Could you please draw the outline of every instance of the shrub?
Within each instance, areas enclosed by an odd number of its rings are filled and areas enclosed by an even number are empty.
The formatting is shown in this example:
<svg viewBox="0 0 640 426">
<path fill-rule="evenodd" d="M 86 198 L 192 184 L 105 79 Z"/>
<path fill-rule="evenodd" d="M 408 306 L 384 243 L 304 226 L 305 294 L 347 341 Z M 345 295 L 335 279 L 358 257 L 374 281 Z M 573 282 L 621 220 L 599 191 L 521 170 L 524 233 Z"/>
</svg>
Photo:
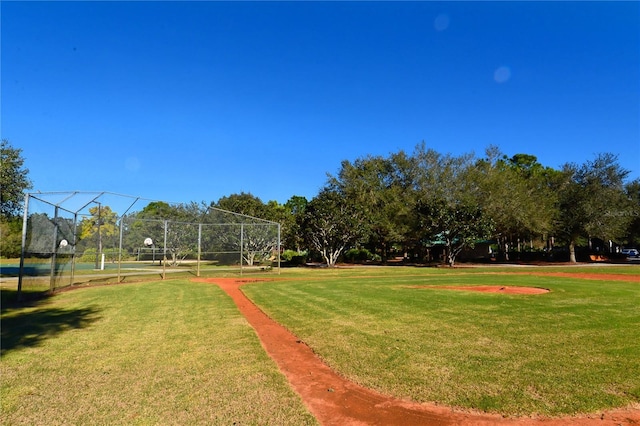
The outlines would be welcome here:
<svg viewBox="0 0 640 426">
<path fill-rule="evenodd" d="M 281 261 L 293 266 L 297 266 L 305 264 L 307 260 L 308 253 L 305 251 L 300 252 L 292 250 L 285 250 L 281 255 Z"/>
<path fill-rule="evenodd" d="M 349 250 L 345 252 L 344 257 L 345 261 L 349 263 L 357 263 L 369 261 L 373 261 L 380 260 L 380 256 L 375 255 L 365 248 L 355 248 Z"/>
<path fill-rule="evenodd" d="M 79 261 L 82 262 L 95 262 L 97 250 L 96 248 L 88 248 L 83 252 L 82 256 L 79 257 Z"/>
</svg>

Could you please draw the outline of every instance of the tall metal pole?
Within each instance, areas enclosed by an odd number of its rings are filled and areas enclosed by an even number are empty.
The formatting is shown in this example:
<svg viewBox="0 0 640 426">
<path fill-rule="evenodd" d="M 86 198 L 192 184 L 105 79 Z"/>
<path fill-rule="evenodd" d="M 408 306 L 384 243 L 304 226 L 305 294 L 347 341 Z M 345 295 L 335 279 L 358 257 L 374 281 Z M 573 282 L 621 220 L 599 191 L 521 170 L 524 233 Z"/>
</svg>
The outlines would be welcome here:
<svg viewBox="0 0 640 426">
<path fill-rule="evenodd" d="M 57 242 L 58 228 L 58 214 L 59 208 L 56 204 L 54 212 L 54 223 L 52 249 L 52 253 L 50 271 L 50 292 L 53 292 L 55 289 L 55 280 L 56 266 L 58 246 Z"/>
<path fill-rule="evenodd" d="M 98 236 L 97 234 L 98 239 L 97 244 L 97 250 L 95 264 L 95 269 L 100 269 L 100 257 L 102 253 L 102 249 L 101 228 L 101 204 L 100 202 L 95 202 L 98 204 L 98 208 L 97 231 Z"/>
<path fill-rule="evenodd" d="M 118 268 L 117 283 L 121 282 L 121 269 L 122 257 L 123 235 L 123 226 L 124 218 L 122 215 L 120 219 L 119 241 L 118 263 Z"/>
<path fill-rule="evenodd" d="M 196 276 L 200 278 L 200 272 L 201 252 L 201 245 L 202 227 L 202 223 L 198 223 L 198 239 L 197 260 L 197 267 Z"/>
<path fill-rule="evenodd" d="M 74 214 L 74 221 L 73 238 L 71 250 L 71 266 L 70 281 L 70 285 L 73 285 L 75 276 L 76 251 L 77 237 L 77 226 L 78 214 L 76 211 Z"/>
<path fill-rule="evenodd" d="M 18 281 L 17 298 L 18 302 L 22 301 L 22 283 L 24 272 L 24 260 L 26 253 L 26 243 L 27 225 L 28 219 L 29 201 L 30 197 L 29 194 L 25 194 L 24 207 L 23 217 L 22 232 L 21 254 L 20 259 L 19 274 Z"/>
<path fill-rule="evenodd" d="M 163 260 L 162 279 L 164 280 L 166 277 L 166 268 L 167 256 L 166 252 L 167 248 L 167 240 L 168 222 L 166 219 L 164 222 L 164 237 L 163 256 Z"/>
<path fill-rule="evenodd" d="M 242 277 L 243 267 L 243 248 L 244 244 L 243 240 L 244 234 L 244 224 L 241 224 L 240 246 L 240 274 Z"/>
<path fill-rule="evenodd" d="M 277 249 L 278 255 L 277 253 L 278 271 L 278 275 L 280 275 L 281 269 L 281 226 L 279 222 L 277 225 L 278 236 L 277 245 Z"/>
</svg>

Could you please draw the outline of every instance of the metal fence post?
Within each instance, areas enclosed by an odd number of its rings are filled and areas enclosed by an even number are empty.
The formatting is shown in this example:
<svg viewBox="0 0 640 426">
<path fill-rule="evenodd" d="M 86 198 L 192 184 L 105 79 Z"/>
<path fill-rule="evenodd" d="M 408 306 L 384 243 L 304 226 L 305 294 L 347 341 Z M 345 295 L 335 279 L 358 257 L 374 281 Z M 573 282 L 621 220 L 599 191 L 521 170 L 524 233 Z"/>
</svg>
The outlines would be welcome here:
<svg viewBox="0 0 640 426">
<path fill-rule="evenodd" d="M 244 233 L 244 223 L 241 223 L 240 234 L 240 274 L 242 277 L 243 267 L 243 259 Z"/>
<path fill-rule="evenodd" d="M 22 301 L 22 283 L 24 272 L 24 260 L 26 252 L 26 239 L 27 229 L 28 215 L 30 195 L 25 193 L 24 208 L 23 217 L 22 232 L 21 253 L 20 260 L 18 281 L 17 296 L 17 300 L 18 302 Z"/>
<path fill-rule="evenodd" d="M 200 274 L 201 254 L 201 245 L 202 227 L 202 223 L 198 223 L 198 236 L 197 257 L 197 265 L 196 276 L 200 278 Z"/>
<path fill-rule="evenodd" d="M 56 265 L 58 248 L 57 245 L 58 223 L 58 216 L 59 208 L 56 204 L 54 211 L 54 219 L 53 221 L 54 225 L 53 234 L 52 253 L 50 271 L 50 292 L 54 292 L 55 288 L 55 281 Z"/>
<path fill-rule="evenodd" d="M 166 277 L 166 272 L 167 250 L 167 244 L 168 224 L 168 220 L 164 220 L 164 234 L 163 255 L 163 260 L 162 279 L 164 280 Z"/>
</svg>

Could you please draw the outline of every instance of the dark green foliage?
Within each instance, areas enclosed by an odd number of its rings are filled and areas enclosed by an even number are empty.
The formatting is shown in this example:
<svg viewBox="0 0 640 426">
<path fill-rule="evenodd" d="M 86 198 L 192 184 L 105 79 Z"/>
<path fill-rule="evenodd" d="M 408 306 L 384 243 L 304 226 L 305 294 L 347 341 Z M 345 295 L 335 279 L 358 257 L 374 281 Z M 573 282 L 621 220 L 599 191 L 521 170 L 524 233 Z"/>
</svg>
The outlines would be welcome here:
<svg viewBox="0 0 640 426">
<path fill-rule="evenodd" d="M 432 199 L 418 205 L 418 213 L 421 218 L 421 223 L 426 235 L 434 237 L 444 242 L 446 259 L 449 266 L 454 266 L 456 258 L 464 248 L 473 248 L 476 242 L 489 237 L 494 229 L 493 223 L 490 218 L 486 216 L 478 206 L 461 202 L 449 202 L 444 199 Z"/>
<path fill-rule="evenodd" d="M 6 258 L 19 256 L 21 248 L 22 228 L 22 219 L 21 214 L 23 207 L 25 191 L 31 188 L 32 184 L 28 177 L 29 170 L 24 167 L 24 160 L 21 149 L 15 148 L 5 138 L 0 143 L 0 256 Z"/>
<path fill-rule="evenodd" d="M 22 219 L 18 217 L 14 217 L 12 218 L 0 218 L 0 255 L 4 258 L 15 258 L 20 256 L 21 250 Z"/>
<path fill-rule="evenodd" d="M 365 248 L 355 248 L 347 250 L 344 254 L 344 258 L 346 262 L 351 263 L 361 263 L 369 261 L 376 261 L 381 260 L 379 256 L 372 253 Z"/>
<path fill-rule="evenodd" d="M 22 209 L 25 195 L 24 191 L 31 188 L 32 184 L 28 177 L 29 170 L 24 167 L 24 160 L 22 157 L 22 150 L 17 148 L 12 147 L 8 140 L 4 139 L 0 142 L 0 216 L 7 218 L 19 214 Z"/>
<path fill-rule="evenodd" d="M 285 250 L 281 255 L 281 261 L 283 262 L 283 266 L 300 266 L 305 264 L 307 260 L 307 256 L 308 256 L 307 252 L 301 252 L 293 250 Z"/>
<path fill-rule="evenodd" d="M 625 191 L 630 207 L 628 211 L 608 211 L 605 215 L 625 215 L 629 216 L 629 226 L 628 228 L 625 242 L 628 247 L 637 247 L 640 243 L 640 179 L 636 179 L 625 186 Z"/>
<path fill-rule="evenodd" d="M 619 244 L 636 244 L 640 234 L 640 182 L 624 184 L 629 172 L 621 168 L 614 154 L 601 154 L 581 165 L 570 164 L 559 170 L 543 166 L 534 155 L 519 153 L 509 157 L 490 145 L 484 158 L 477 158 L 473 153 L 455 156 L 430 149 L 423 143 L 410 155 L 402 151 L 387 156 L 366 156 L 352 161 L 343 161 L 338 174 L 329 177 L 326 190 L 339 194 L 343 207 L 357 212 L 359 237 L 349 243 L 342 240 L 342 250 L 363 246 L 386 261 L 391 255 L 430 260 L 434 253 L 445 252 L 443 257 L 452 266 L 458 253 L 481 240 L 491 240 L 497 244 L 499 260 L 509 260 L 515 253 L 519 258 L 525 246 L 529 251 L 550 254 L 555 244 L 568 244 L 567 256 L 575 260 L 575 246 L 588 246 L 594 238 Z M 301 231 L 311 247 L 310 233 L 318 232 L 308 227 L 315 212 L 307 210 Z M 354 215 L 342 215 L 325 222 L 353 221 Z"/>
<path fill-rule="evenodd" d="M 563 179 L 558 186 L 558 213 L 555 232 L 558 236 L 568 243 L 571 261 L 576 262 L 575 248 L 581 238 L 620 239 L 629 230 L 634 208 L 624 190 L 624 182 L 629 172 L 621 167 L 613 154 L 600 154 L 592 161 L 588 161 L 581 165 L 567 164 L 563 167 Z"/>
<path fill-rule="evenodd" d="M 339 192 L 326 188 L 308 204 L 305 210 L 303 225 L 308 246 L 319 252 L 328 266 L 334 267 L 344 250 L 361 239 L 367 234 L 367 223 L 363 219 L 363 213 L 361 208 L 344 197 Z"/>
</svg>

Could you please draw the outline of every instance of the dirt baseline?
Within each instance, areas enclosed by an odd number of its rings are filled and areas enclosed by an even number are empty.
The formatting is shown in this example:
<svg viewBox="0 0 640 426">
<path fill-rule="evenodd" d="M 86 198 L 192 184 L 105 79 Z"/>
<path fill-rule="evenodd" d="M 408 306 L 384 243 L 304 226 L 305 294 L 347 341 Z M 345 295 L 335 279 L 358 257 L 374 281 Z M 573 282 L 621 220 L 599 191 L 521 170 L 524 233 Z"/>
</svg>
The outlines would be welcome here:
<svg viewBox="0 0 640 426">
<path fill-rule="evenodd" d="M 270 318 L 248 299 L 240 289 L 240 285 L 257 280 L 240 280 L 233 278 L 194 279 L 194 281 L 216 284 L 232 298 L 241 312 L 256 332 L 265 350 L 278 366 L 310 411 L 322 425 L 465 425 L 517 425 L 521 426 L 540 425 L 558 426 L 563 425 L 590 425 L 611 426 L 640 424 L 640 410 L 627 409 L 602 413 L 598 415 L 557 419 L 542 419 L 526 418 L 510 419 L 497 415 L 457 412 L 448 407 L 410 402 L 383 395 L 353 383 L 340 376 L 321 361 L 306 344 Z"/>
</svg>

